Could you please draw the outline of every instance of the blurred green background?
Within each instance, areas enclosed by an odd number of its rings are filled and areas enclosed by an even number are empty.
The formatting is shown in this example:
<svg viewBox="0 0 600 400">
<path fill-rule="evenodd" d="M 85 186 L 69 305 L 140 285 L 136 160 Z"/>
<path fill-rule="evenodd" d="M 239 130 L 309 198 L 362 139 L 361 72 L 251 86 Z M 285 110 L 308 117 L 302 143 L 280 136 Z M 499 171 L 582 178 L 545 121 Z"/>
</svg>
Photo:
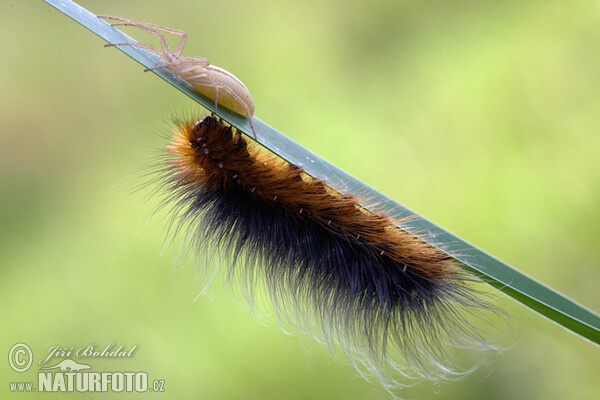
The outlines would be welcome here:
<svg viewBox="0 0 600 400">
<path fill-rule="evenodd" d="M 89 1 L 79 3 L 96 14 L 118 15 L 188 31 L 186 54 L 203 56 L 241 78 L 254 96 L 257 116 L 325 158 L 426 217 L 592 309 L 600 311 L 599 229 L 600 219 L 600 3 L 596 1 L 567 2 L 381 1 Z M 257 319 L 219 288 L 193 302 L 203 288 L 197 274 L 202 265 L 177 257 L 180 241 L 165 250 L 165 212 L 150 218 L 159 198 L 144 199 L 154 185 L 135 191 L 145 180 L 140 173 L 166 141 L 171 115 L 198 110 L 199 106 L 115 49 L 104 49 L 102 40 L 41 1 L 5 1 L 0 2 L 0 40 L 2 52 L 0 95 L 0 258 L 1 348 L 6 355 L 13 344 L 25 341 L 33 350 L 37 361 L 52 346 L 80 347 L 88 344 L 138 346 L 133 359 L 90 359 L 95 370 L 147 371 L 150 377 L 166 380 L 166 393 L 144 395 L 157 398 L 206 399 L 387 399 L 386 393 L 334 360 L 310 339 L 285 335 L 272 317 Z M 502 302 L 511 317 L 515 345 L 463 381 L 435 386 L 423 383 L 399 393 L 404 398 L 437 399 L 593 399 L 600 393 L 600 349 L 508 299 Z M 2 362 L 0 398 L 10 397 L 6 382 L 34 380 L 37 368 L 19 375 Z M 128 33 L 144 42 L 150 38 L 131 29 Z M 68 394 L 64 398 L 92 398 L 104 396 Z M 17 398 L 41 398 L 40 394 L 21 395 Z"/>
</svg>

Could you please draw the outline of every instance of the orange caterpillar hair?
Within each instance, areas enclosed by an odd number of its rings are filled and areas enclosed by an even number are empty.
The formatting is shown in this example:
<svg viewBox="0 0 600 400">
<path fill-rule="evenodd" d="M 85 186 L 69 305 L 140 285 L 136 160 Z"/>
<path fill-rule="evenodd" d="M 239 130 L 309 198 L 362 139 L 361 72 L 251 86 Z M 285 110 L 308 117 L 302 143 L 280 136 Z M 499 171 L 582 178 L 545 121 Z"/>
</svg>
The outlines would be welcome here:
<svg viewBox="0 0 600 400">
<path fill-rule="evenodd" d="M 284 323 L 311 333 L 328 344 L 336 352 L 341 351 L 360 371 L 379 380 L 388 389 L 405 385 L 398 377 L 438 379 L 459 377 L 470 370 L 456 369 L 447 354 L 452 348 L 467 347 L 491 348 L 464 316 L 465 311 L 476 316 L 492 307 L 467 283 L 478 280 L 464 271 L 449 255 L 401 229 L 386 215 L 367 210 L 351 195 L 340 193 L 306 174 L 299 168 L 246 141 L 241 134 L 211 115 L 202 119 L 178 122 L 172 143 L 167 147 L 169 158 L 165 172 L 164 187 L 170 199 L 175 201 L 175 219 L 190 225 L 193 242 L 207 255 L 218 253 L 229 257 L 229 276 L 242 276 L 251 293 L 259 277 L 268 290 L 276 312 Z"/>
</svg>

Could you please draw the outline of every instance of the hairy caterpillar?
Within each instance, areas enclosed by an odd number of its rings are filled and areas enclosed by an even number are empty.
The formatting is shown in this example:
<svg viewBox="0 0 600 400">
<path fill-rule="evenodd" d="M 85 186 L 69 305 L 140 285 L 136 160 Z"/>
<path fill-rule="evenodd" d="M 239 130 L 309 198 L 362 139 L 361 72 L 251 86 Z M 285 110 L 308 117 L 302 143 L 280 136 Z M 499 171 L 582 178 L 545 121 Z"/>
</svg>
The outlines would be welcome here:
<svg viewBox="0 0 600 400">
<path fill-rule="evenodd" d="M 469 284 L 477 279 L 464 271 L 449 255 L 401 229 L 390 218 L 362 207 L 353 195 L 343 194 L 304 173 L 302 169 L 274 156 L 255 144 L 247 142 L 242 135 L 212 115 L 199 120 L 192 119 L 177 121 L 173 140 L 167 147 L 168 156 L 162 179 L 166 200 L 174 204 L 174 221 L 187 227 L 194 246 L 206 255 L 221 254 L 225 259 L 225 273 L 233 280 L 241 280 L 251 297 L 256 285 L 264 284 L 277 315 L 284 324 L 312 334 L 329 345 L 332 350 L 348 360 L 365 376 L 374 377 L 388 389 L 404 386 L 407 378 L 447 379 L 460 377 L 470 370 L 456 368 L 448 354 L 458 347 L 492 349 L 472 324 L 469 316 L 482 317 L 485 311 L 494 308 Z"/>
</svg>

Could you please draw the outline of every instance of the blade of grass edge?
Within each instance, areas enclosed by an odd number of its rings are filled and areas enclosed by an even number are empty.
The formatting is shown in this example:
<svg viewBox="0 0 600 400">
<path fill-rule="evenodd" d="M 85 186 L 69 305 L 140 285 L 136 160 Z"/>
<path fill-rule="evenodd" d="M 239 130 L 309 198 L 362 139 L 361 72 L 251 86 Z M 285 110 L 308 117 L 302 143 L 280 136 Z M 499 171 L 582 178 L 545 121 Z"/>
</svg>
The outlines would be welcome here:
<svg viewBox="0 0 600 400">
<path fill-rule="evenodd" d="M 479 276 L 490 285 L 558 324 L 574 332 L 600 346 L 600 316 L 554 290 L 544 285 L 431 222 L 386 196 L 303 147 L 255 117 L 253 119 L 259 141 L 264 146 L 291 163 L 301 166 L 306 172 L 315 177 L 324 179 L 332 186 L 367 198 L 393 218 L 412 217 L 409 225 L 402 225 L 401 228 L 418 236 L 432 245 L 442 249 L 464 264 L 466 269 Z M 110 43 L 123 42 L 133 42 L 134 40 L 77 4 L 69 0 L 43 0 Z M 214 102 L 195 92 L 191 86 L 164 68 L 153 72 L 213 112 Z M 147 68 L 157 65 L 159 56 L 136 46 L 119 46 L 119 49 Z M 216 114 L 249 136 L 253 136 L 248 122 L 245 118 L 221 107 Z"/>
</svg>

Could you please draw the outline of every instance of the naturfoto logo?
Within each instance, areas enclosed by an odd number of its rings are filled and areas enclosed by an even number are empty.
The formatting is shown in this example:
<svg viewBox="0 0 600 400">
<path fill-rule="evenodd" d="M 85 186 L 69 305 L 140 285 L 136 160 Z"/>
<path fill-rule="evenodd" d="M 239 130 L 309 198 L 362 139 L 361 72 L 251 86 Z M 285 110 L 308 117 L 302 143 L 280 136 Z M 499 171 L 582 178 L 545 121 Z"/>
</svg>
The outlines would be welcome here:
<svg viewBox="0 0 600 400">
<path fill-rule="evenodd" d="M 77 348 L 73 347 L 53 346 L 49 348 L 44 358 L 38 361 L 37 384 L 33 381 L 9 382 L 10 392 L 164 392 L 165 381 L 161 379 L 150 380 L 147 373 L 143 371 L 111 371 L 96 372 L 91 365 L 75 358 L 115 358 L 132 357 L 138 345 L 128 348 L 123 345 L 117 347 L 113 341 L 106 346 L 90 345 Z M 30 347 L 23 343 L 16 343 L 9 351 L 9 364 L 15 372 L 22 373 L 28 370 L 33 360 L 33 353 Z"/>
</svg>

